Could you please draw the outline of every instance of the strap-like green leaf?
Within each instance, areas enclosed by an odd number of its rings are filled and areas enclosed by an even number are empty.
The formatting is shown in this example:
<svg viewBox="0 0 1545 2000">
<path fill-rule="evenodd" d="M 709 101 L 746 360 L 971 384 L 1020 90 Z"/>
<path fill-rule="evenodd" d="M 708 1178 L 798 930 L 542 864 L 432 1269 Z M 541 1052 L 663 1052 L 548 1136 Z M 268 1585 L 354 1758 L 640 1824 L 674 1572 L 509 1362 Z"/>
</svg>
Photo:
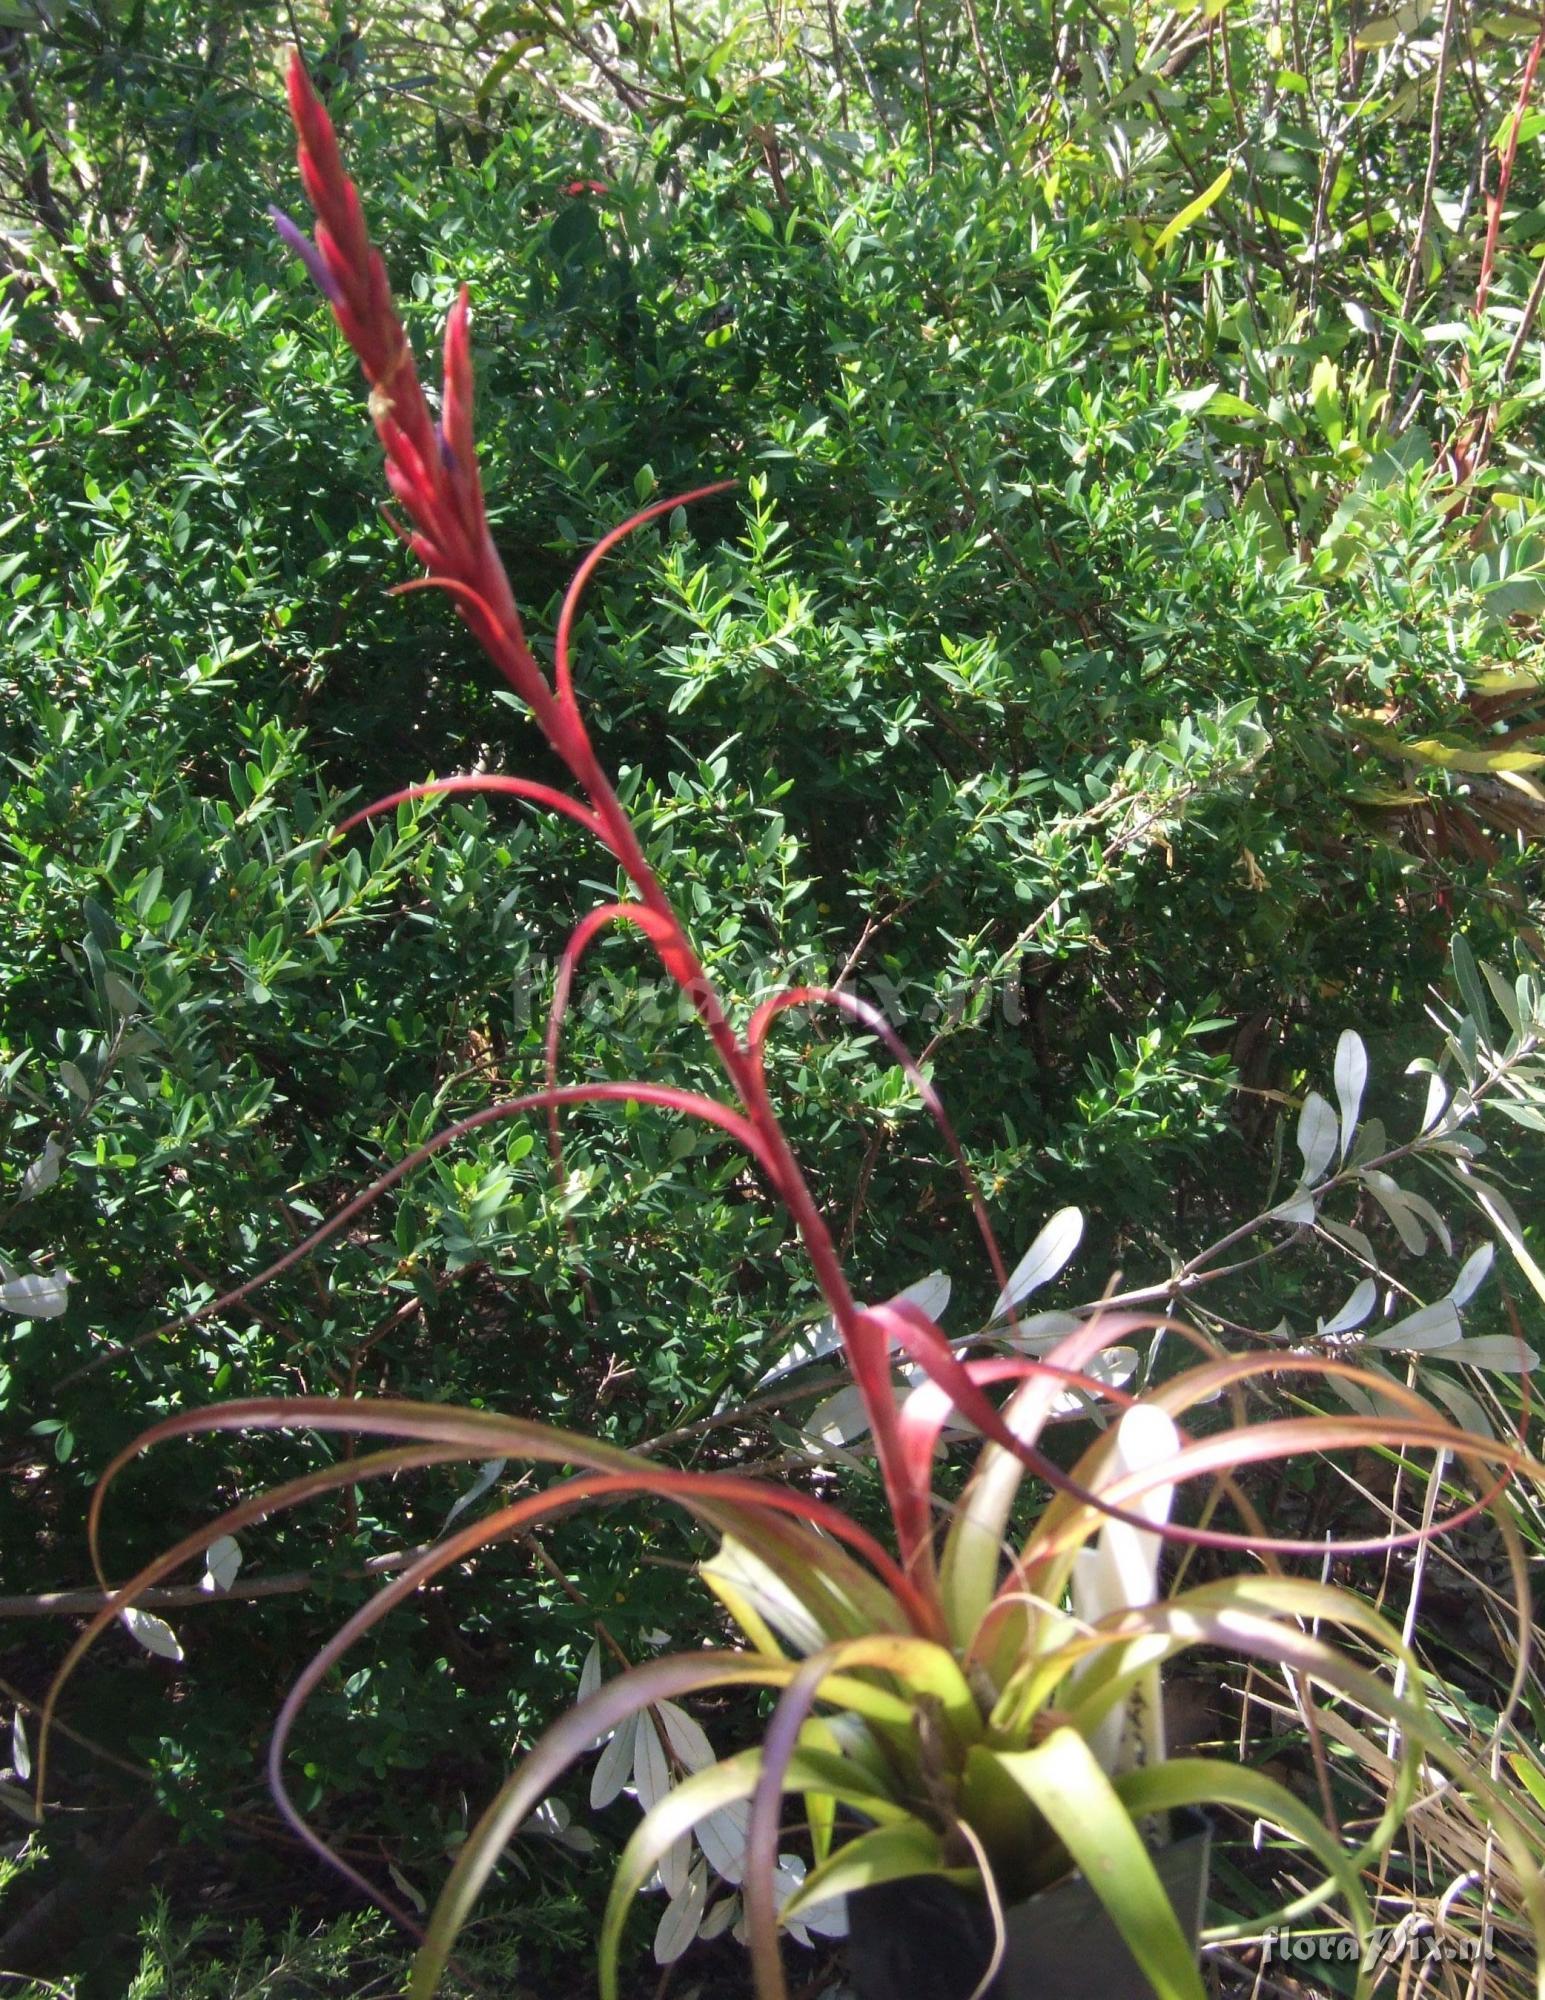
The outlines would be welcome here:
<svg viewBox="0 0 1545 2000">
<path fill-rule="evenodd" d="M 1206 2000 L 1196 1958 L 1130 1814 L 1081 1736 L 1066 1727 L 1055 1730 L 1044 1743 L 1029 1751 L 1002 1754 L 999 1761 L 1052 1826 L 1107 1912 L 1160 2000 Z"/>
<path fill-rule="evenodd" d="M 978 1879 L 975 1869 L 947 1867 L 939 1835 L 910 1816 L 895 1824 L 877 1827 L 844 1844 L 821 1867 L 811 1871 L 780 1912 L 785 1919 L 797 1917 L 803 1908 L 888 1882 L 927 1874 L 968 1887 Z"/>
<path fill-rule="evenodd" d="M 1352 1916 L 1360 1945 L 1371 1935 L 1372 1917 L 1354 1861 L 1317 1816 L 1277 1782 L 1253 1769 L 1206 1758 L 1178 1758 L 1116 1778 L 1113 1788 L 1135 1820 L 1149 1813 L 1187 1807 L 1228 1806 L 1279 1826 L 1318 1858 L 1327 1871 L 1326 1881 L 1293 1902 L 1282 1918 L 1297 1919 L 1339 1891 Z M 1240 1936 L 1259 1926 L 1258 1917 L 1239 1927 Z"/>
<path fill-rule="evenodd" d="M 618 1972 L 618 1951 L 629 1908 L 663 1856 L 677 1839 L 715 1812 L 752 1796 L 760 1771 L 762 1754 L 753 1748 L 699 1771 L 672 1788 L 647 1814 L 628 1841 L 611 1884 L 600 1940 L 600 1983 L 602 2000 L 616 2000 Z M 837 1800 L 863 1812 L 868 1818 L 885 1823 L 885 1829 L 913 1824 L 905 1809 L 875 1792 L 867 1775 L 840 1757 L 822 1751 L 796 1750 L 784 1781 L 788 1790 Z"/>
</svg>

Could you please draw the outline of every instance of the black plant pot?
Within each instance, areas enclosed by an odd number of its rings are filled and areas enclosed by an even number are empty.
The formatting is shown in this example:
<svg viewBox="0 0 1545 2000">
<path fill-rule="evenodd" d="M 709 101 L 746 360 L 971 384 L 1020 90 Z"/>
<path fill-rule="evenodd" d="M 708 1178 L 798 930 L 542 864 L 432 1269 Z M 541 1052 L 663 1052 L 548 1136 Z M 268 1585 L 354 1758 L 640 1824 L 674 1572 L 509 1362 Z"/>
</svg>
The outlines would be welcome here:
<svg viewBox="0 0 1545 2000">
<path fill-rule="evenodd" d="M 969 2000 L 991 1959 L 994 1929 L 983 1898 L 930 1877 L 867 1888 L 849 1898 L 849 1977 L 857 2000 Z M 1006 1947 L 1003 1961 L 987 1993 L 987 2000 L 1155 2000 L 1152 1986 L 1086 1881 L 1078 1875 L 1005 1911 Z M 1153 1855 L 1155 1866 L 1184 1931 L 1194 1941 L 1200 1931 L 1208 1877 L 1210 1829 L 1203 1823 Z"/>
</svg>

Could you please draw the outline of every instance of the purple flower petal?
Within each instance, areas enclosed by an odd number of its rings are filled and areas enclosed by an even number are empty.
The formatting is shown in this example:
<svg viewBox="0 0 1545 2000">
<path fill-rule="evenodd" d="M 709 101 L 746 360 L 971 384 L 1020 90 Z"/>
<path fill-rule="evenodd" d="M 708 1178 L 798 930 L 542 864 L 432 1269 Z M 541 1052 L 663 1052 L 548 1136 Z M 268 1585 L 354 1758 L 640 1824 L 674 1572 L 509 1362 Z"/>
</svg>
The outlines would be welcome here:
<svg viewBox="0 0 1545 2000">
<path fill-rule="evenodd" d="M 343 303 L 340 289 L 315 245 L 283 211 L 271 206 L 269 214 L 277 233 L 289 249 L 303 262 L 314 282 L 326 298 L 335 306 Z"/>
</svg>

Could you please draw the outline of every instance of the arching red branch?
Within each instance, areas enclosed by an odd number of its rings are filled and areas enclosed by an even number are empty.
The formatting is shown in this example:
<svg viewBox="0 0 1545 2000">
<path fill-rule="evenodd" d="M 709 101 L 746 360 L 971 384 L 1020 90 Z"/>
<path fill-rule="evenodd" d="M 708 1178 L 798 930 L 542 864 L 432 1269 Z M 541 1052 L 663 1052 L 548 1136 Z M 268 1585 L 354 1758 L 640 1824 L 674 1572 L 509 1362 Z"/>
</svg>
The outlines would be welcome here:
<svg viewBox="0 0 1545 2000">
<path fill-rule="evenodd" d="M 604 843 L 605 831 L 589 807 L 552 787 L 536 781 L 496 774 L 463 774 L 405 787 L 386 795 L 350 815 L 335 829 L 334 838 L 339 839 L 363 823 L 404 803 L 423 798 L 457 794 L 478 793 L 509 795 L 561 814 Z"/>
</svg>

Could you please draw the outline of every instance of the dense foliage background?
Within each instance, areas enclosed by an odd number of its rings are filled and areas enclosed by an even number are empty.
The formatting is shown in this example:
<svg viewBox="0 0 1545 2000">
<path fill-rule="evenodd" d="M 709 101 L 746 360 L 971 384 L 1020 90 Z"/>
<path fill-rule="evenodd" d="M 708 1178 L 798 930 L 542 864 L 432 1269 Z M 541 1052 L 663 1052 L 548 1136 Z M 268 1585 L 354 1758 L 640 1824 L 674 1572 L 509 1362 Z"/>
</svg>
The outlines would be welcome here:
<svg viewBox="0 0 1545 2000">
<path fill-rule="evenodd" d="M 479 802 L 405 808 L 373 836 L 327 844 L 348 804 L 435 771 L 543 769 L 542 754 L 441 603 L 385 596 L 409 571 L 377 508 L 378 467 L 352 363 L 264 213 L 296 198 L 279 65 L 297 29 L 338 120 L 416 338 L 470 285 L 495 532 L 540 649 L 578 556 L 643 498 L 728 474 L 740 485 L 620 551 L 591 593 L 580 668 L 597 735 L 718 980 L 748 1001 L 787 979 L 843 975 L 927 1053 L 1011 1251 L 1066 1202 L 1092 1218 L 1072 1297 L 1147 1281 L 1267 1203 L 1281 1116 L 1352 1024 L 1386 1087 L 1434 1044 L 1425 1010 L 1457 927 L 1484 957 L 1535 947 L 1545 472 L 1540 439 L 1544 112 L 1517 108 L 1537 23 L 1470 5 L 1142 8 L 865 4 L 274 7 L 268 0 L 6 0 L 0 26 L 0 280 L 5 920 L 0 941 L 6 1269 L 0 1337 L 4 1695 L 35 1702 L 74 1628 L 35 1599 L 90 1584 L 84 1509 L 102 1465 L 153 1417 L 229 1394 L 334 1388 L 492 1403 L 635 1442 L 694 1425 L 757 1383 L 813 1296 L 780 1216 L 721 1145 L 646 1115 L 576 1117 L 560 1188 L 538 1133 L 502 1127 L 416 1175 L 349 1236 L 230 1314 L 162 1336 L 441 1124 L 535 1078 L 555 953 L 604 891 L 570 831 Z M 112 1637 L 71 1692 L 49 1828 L 32 1838 L 9 1787 L 0 1967 L 126 1991 L 152 1889 L 164 1896 L 134 1993 L 355 1992 L 398 1962 L 280 1835 L 257 1762 L 277 1689 L 368 1586 L 367 1565 L 435 1534 L 464 1483 L 444 1476 L 314 1509 L 253 1540 L 241 1581 L 275 1594 L 174 1610 L 181 1666 Z M 506 1758 L 571 1693 L 599 1611 L 624 1651 L 706 1629 L 679 1530 L 619 1516 L 522 1545 L 447 1584 L 317 1703 L 304 1733 L 304 1799 L 366 1865 L 426 1894 Z M 777 1049 L 775 1094 L 870 1294 L 944 1268 L 967 1323 L 991 1298 L 959 1192 L 905 1081 L 850 1035 L 801 1020 Z M 496 1975 L 549 1995 L 584 1981 L 593 1883 L 568 1847 L 527 1840 L 477 1941 Z M 322 1443 L 218 1438 L 174 1446 L 130 1473 L 107 1522 L 115 1572 Z M 702 1074 L 697 1038 L 623 938 L 603 948 L 566 1042 L 572 1074 Z M 1264 1270 L 1238 1316 L 1257 1328 L 1336 1304 L 1315 1256 Z M 1509 1155 L 1528 1188 L 1528 1120 Z"/>
</svg>

